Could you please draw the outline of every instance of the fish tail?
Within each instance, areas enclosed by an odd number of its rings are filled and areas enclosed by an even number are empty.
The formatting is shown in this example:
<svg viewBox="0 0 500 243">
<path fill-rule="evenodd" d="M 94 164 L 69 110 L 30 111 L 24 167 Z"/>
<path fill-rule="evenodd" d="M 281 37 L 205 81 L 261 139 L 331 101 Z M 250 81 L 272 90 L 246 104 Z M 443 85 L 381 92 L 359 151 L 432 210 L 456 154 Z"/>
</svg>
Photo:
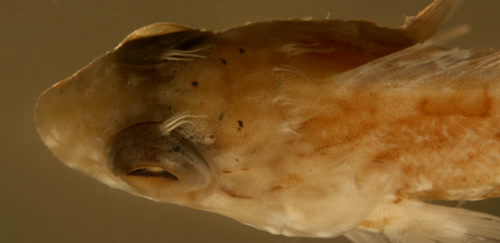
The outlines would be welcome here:
<svg viewBox="0 0 500 243">
<path fill-rule="evenodd" d="M 490 215 L 458 208 L 453 208 L 429 204 L 418 201 L 405 200 L 398 205 L 385 206 L 373 215 L 371 219 L 366 220 L 355 230 L 347 233 L 345 236 L 356 243 L 453 243 L 489 243 L 500 242 L 500 218 L 495 216 Z"/>
</svg>

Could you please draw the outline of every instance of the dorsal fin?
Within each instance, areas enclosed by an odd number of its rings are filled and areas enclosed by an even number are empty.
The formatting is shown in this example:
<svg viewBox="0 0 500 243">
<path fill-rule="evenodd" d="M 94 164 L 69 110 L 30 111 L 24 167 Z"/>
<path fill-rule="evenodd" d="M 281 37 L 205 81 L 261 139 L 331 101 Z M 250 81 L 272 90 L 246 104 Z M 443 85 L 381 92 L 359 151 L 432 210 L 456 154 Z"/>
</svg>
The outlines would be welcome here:
<svg viewBox="0 0 500 243">
<path fill-rule="evenodd" d="M 442 25 L 464 0 L 436 0 L 428 6 L 423 10 L 419 12 L 417 16 L 406 17 L 404 26 L 397 28 L 403 35 L 420 43 L 424 42 L 431 37 L 436 34 L 436 33 Z"/>
</svg>

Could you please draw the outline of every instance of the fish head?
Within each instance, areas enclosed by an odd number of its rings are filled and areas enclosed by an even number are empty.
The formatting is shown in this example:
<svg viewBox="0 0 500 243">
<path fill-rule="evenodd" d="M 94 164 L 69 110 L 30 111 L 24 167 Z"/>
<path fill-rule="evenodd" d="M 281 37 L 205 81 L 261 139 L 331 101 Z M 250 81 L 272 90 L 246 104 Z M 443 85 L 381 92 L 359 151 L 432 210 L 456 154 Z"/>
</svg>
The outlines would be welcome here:
<svg viewBox="0 0 500 243">
<path fill-rule="evenodd" d="M 385 183 L 380 190 L 366 187 L 371 176 L 362 175 L 364 179 L 355 178 L 355 171 L 338 147 L 325 135 L 325 128 L 309 121 L 313 116 L 322 121 L 339 111 L 325 108 L 337 83 L 321 81 L 411 45 L 412 41 L 392 29 L 379 27 L 371 22 L 284 20 L 247 25 L 220 32 L 203 31 L 172 24 L 154 24 L 135 31 L 113 50 L 94 60 L 86 67 L 47 90 L 39 99 L 35 114 L 35 122 L 42 140 L 63 163 L 108 185 L 149 199 L 197 208 L 228 216 L 250 225 L 275 233 L 291 235 L 338 235 L 357 225 L 376 205 L 371 198 L 371 192 L 386 193 Z M 369 45 L 365 45 L 354 38 L 360 31 L 348 32 L 352 29 L 367 30 Z M 312 222 L 326 212 L 337 217 L 319 224 Z M 363 169 L 378 178 L 379 169 Z M 389 39 L 393 45 L 387 45 Z"/>
<path fill-rule="evenodd" d="M 161 125 L 177 112 L 182 113 L 188 112 L 188 107 L 195 107 L 192 101 L 177 98 L 185 93 L 192 93 L 194 80 L 184 85 L 175 77 L 188 62 L 176 61 L 166 61 L 171 50 L 184 49 L 211 34 L 209 33 L 174 24 L 155 24 L 138 30 L 131 34 L 114 50 L 98 58 L 71 77 L 58 83 L 46 91 L 39 99 L 36 110 L 35 119 L 38 131 L 43 141 L 58 158 L 67 165 L 111 186 L 161 201 L 166 191 L 168 195 L 194 190 L 207 185 L 211 179 L 209 166 L 194 148 L 192 142 L 186 139 L 177 131 L 162 129 Z M 196 122 L 207 122 L 206 118 L 193 119 L 191 126 Z M 200 140 L 207 141 L 207 137 L 196 137 Z M 207 124 L 195 127 L 207 128 Z M 195 109 L 190 108 L 192 112 L 200 112 Z M 146 190 L 145 182 L 150 184 Z M 203 135 L 211 132 L 202 131 Z M 183 160 L 179 163 L 171 161 Z M 174 122 L 171 126 L 179 125 Z"/>
</svg>

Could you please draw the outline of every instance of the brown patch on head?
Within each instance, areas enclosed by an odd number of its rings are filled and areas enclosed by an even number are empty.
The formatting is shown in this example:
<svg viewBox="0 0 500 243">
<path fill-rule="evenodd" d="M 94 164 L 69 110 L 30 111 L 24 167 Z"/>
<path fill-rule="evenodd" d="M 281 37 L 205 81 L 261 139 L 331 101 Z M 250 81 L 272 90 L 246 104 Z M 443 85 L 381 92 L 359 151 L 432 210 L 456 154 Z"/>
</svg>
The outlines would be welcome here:
<svg viewBox="0 0 500 243">
<path fill-rule="evenodd" d="M 271 186 L 270 192 L 276 192 L 281 190 L 284 188 L 281 186 L 273 186 L 272 188 Z"/>
</svg>

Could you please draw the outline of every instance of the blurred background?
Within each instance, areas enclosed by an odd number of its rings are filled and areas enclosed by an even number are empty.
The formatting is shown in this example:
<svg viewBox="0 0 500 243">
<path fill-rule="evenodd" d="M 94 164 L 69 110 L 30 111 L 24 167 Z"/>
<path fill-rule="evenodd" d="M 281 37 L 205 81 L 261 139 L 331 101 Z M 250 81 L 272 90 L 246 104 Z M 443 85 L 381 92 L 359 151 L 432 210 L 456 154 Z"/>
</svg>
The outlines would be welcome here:
<svg viewBox="0 0 500 243">
<path fill-rule="evenodd" d="M 153 202 L 115 190 L 66 167 L 56 159 L 42 143 L 37 134 L 32 119 L 37 98 L 43 91 L 55 83 L 71 75 L 94 59 L 115 47 L 124 37 L 137 28 L 156 22 L 170 22 L 212 30 L 220 30 L 250 22 L 272 19 L 312 17 L 316 19 L 324 19 L 329 13 L 331 19 L 371 19 L 380 24 L 395 27 L 403 24 L 403 15 L 414 15 L 432 0 L 414 0 L 410 1 L 392 0 L 239 0 L 151 0 L 135 1 L 113 0 L 18 0 L 0 2 L 0 110 L 2 115 L 0 133 L 0 242 L 162 242 L 195 242 L 280 243 L 347 242 L 345 238 L 327 239 L 288 238 L 259 231 L 222 216 L 183 207 Z M 500 0 L 471 1 L 466 0 L 442 29 L 446 30 L 462 24 L 470 24 L 472 32 L 449 44 L 466 48 L 481 46 L 500 48 Z M 465 208 L 486 212 L 500 216 L 500 199 L 465 203 Z"/>
</svg>

